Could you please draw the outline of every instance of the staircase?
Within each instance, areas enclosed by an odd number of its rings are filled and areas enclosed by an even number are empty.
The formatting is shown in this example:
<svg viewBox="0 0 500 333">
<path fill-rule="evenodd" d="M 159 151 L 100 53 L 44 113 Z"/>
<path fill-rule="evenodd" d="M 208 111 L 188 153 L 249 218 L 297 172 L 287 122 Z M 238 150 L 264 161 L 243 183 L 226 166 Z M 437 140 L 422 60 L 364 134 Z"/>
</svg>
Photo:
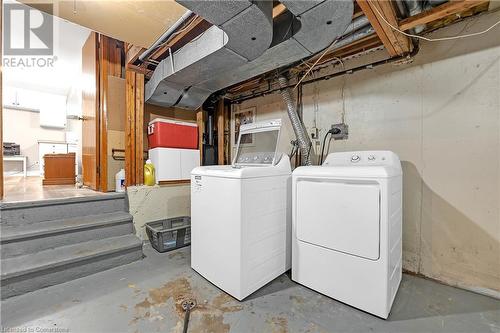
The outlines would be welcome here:
<svg viewBox="0 0 500 333">
<path fill-rule="evenodd" d="M 0 204 L 1 294 L 2 299 L 32 291 L 78 278 L 142 259 L 142 242 L 134 234 L 134 229 L 131 215 L 126 210 L 125 194 L 119 193 L 85 197 Z"/>
</svg>

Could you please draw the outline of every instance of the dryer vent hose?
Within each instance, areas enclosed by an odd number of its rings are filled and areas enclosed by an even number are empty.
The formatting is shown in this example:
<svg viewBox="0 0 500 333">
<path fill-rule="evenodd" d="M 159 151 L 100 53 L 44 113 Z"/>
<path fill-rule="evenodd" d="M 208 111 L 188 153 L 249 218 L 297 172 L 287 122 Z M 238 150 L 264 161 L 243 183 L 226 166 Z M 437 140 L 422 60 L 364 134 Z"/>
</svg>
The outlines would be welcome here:
<svg viewBox="0 0 500 333">
<path fill-rule="evenodd" d="M 288 86 L 288 79 L 283 76 L 279 76 L 278 80 L 281 91 L 282 98 L 284 99 L 287 108 L 287 112 L 291 122 L 294 132 L 296 136 L 301 154 L 301 165 L 312 165 L 310 153 L 311 153 L 312 144 L 310 139 L 307 133 L 305 126 L 302 121 L 299 117 L 296 108 L 295 102 L 292 96 L 290 88 Z"/>
</svg>

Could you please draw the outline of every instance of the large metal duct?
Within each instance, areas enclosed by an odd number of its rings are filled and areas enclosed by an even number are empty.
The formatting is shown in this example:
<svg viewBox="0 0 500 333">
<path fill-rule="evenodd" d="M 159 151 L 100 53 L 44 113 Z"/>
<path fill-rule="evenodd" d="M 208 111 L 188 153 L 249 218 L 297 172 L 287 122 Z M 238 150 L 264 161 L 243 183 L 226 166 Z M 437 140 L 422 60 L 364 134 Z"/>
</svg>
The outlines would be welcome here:
<svg viewBox="0 0 500 333">
<path fill-rule="evenodd" d="M 347 34 L 338 41 L 331 49 L 332 51 L 349 44 L 355 41 L 359 40 L 372 34 L 375 32 L 374 28 L 370 25 L 369 24 L 365 26 L 358 29 L 347 35 Z"/>
<path fill-rule="evenodd" d="M 208 80 L 218 73 L 243 64 L 254 59 L 263 53 L 270 45 L 272 41 L 272 1 L 253 1 L 230 1 L 199 1 L 192 3 L 192 7 L 196 9 L 195 13 L 199 14 L 203 10 L 203 17 L 214 25 L 200 36 L 175 52 L 172 56 L 165 59 L 158 65 L 146 87 L 145 98 L 149 103 L 166 106 L 178 105 L 188 108 L 195 108 L 200 105 L 185 104 L 191 100 L 182 98 L 188 93 L 193 96 L 208 96 L 212 92 L 195 87 L 198 82 Z"/>
<path fill-rule="evenodd" d="M 252 15 L 247 15 L 249 10 L 259 10 L 267 17 L 268 8 L 258 7 L 256 1 L 250 8 L 247 1 L 233 1 L 215 0 L 211 1 L 177 0 L 178 2 L 215 25 L 193 42 L 186 45 L 174 53 L 173 59 L 167 58 L 160 63 L 146 87 L 146 102 L 163 106 L 174 106 L 192 109 L 200 107 L 210 94 L 214 92 L 272 70 L 289 64 L 317 53 L 327 47 L 345 31 L 351 21 L 353 10 L 353 1 L 321 0 L 281 0 L 288 11 L 277 17 L 271 29 L 271 37 L 269 41 L 269 29 L 256 23 Z M 254 49 L 253 43 L 263 38 L 270 42 L 264 51 Z M 246 59 L 227 56 L 236 53 Z M 182 70 L 177 66 L 182 62 Z M 262 1 L 268 5 L 271 1 Z"/>
</svg>

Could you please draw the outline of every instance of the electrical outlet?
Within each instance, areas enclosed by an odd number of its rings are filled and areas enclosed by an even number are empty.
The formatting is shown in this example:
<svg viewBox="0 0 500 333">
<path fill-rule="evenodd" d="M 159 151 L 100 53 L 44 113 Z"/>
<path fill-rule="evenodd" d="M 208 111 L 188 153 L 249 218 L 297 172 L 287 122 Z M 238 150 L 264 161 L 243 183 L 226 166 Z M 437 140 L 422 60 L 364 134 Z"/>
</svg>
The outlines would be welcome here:
<svg viewBox="0 0 500 333">
<path fill-rule="evenodd" d="M 344 140 L 348 139 L 348 125 L 344 123 L 338 123 L 340 124 L 335 124 L 331 125 L 331 129 L 339 129 L 337 130 L 341 131 L 336 134 L 332 134 L 332 139 L 337 140 Z"/>
<path fill-rule="evenodd" d="M 311 139 L 316 140 L 318 140 L 319 136 L 319 132 L 318 128 L 314 127 L 312 128 L 311 129 L 311 134 L 310 132 L 311 138 Z"/>
</svg>

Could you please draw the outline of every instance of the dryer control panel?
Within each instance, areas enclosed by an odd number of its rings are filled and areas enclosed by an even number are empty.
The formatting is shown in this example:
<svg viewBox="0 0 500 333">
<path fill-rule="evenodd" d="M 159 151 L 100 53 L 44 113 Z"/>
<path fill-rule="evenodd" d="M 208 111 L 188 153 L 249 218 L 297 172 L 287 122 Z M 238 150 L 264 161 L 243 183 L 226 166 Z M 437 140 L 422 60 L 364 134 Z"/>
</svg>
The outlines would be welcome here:
<svg viewBox="0 0 500 333">
<path fill-rule="evenodd" d="M 353 152 L 341 152 L 333 153 L 329 154 L 323 164 L 323 166 L 367 166 L 371 165 L 384 166 L 400 165 L 400 161 L 396 154 L 390 151 L 355 151 Z"/>
</svg>

